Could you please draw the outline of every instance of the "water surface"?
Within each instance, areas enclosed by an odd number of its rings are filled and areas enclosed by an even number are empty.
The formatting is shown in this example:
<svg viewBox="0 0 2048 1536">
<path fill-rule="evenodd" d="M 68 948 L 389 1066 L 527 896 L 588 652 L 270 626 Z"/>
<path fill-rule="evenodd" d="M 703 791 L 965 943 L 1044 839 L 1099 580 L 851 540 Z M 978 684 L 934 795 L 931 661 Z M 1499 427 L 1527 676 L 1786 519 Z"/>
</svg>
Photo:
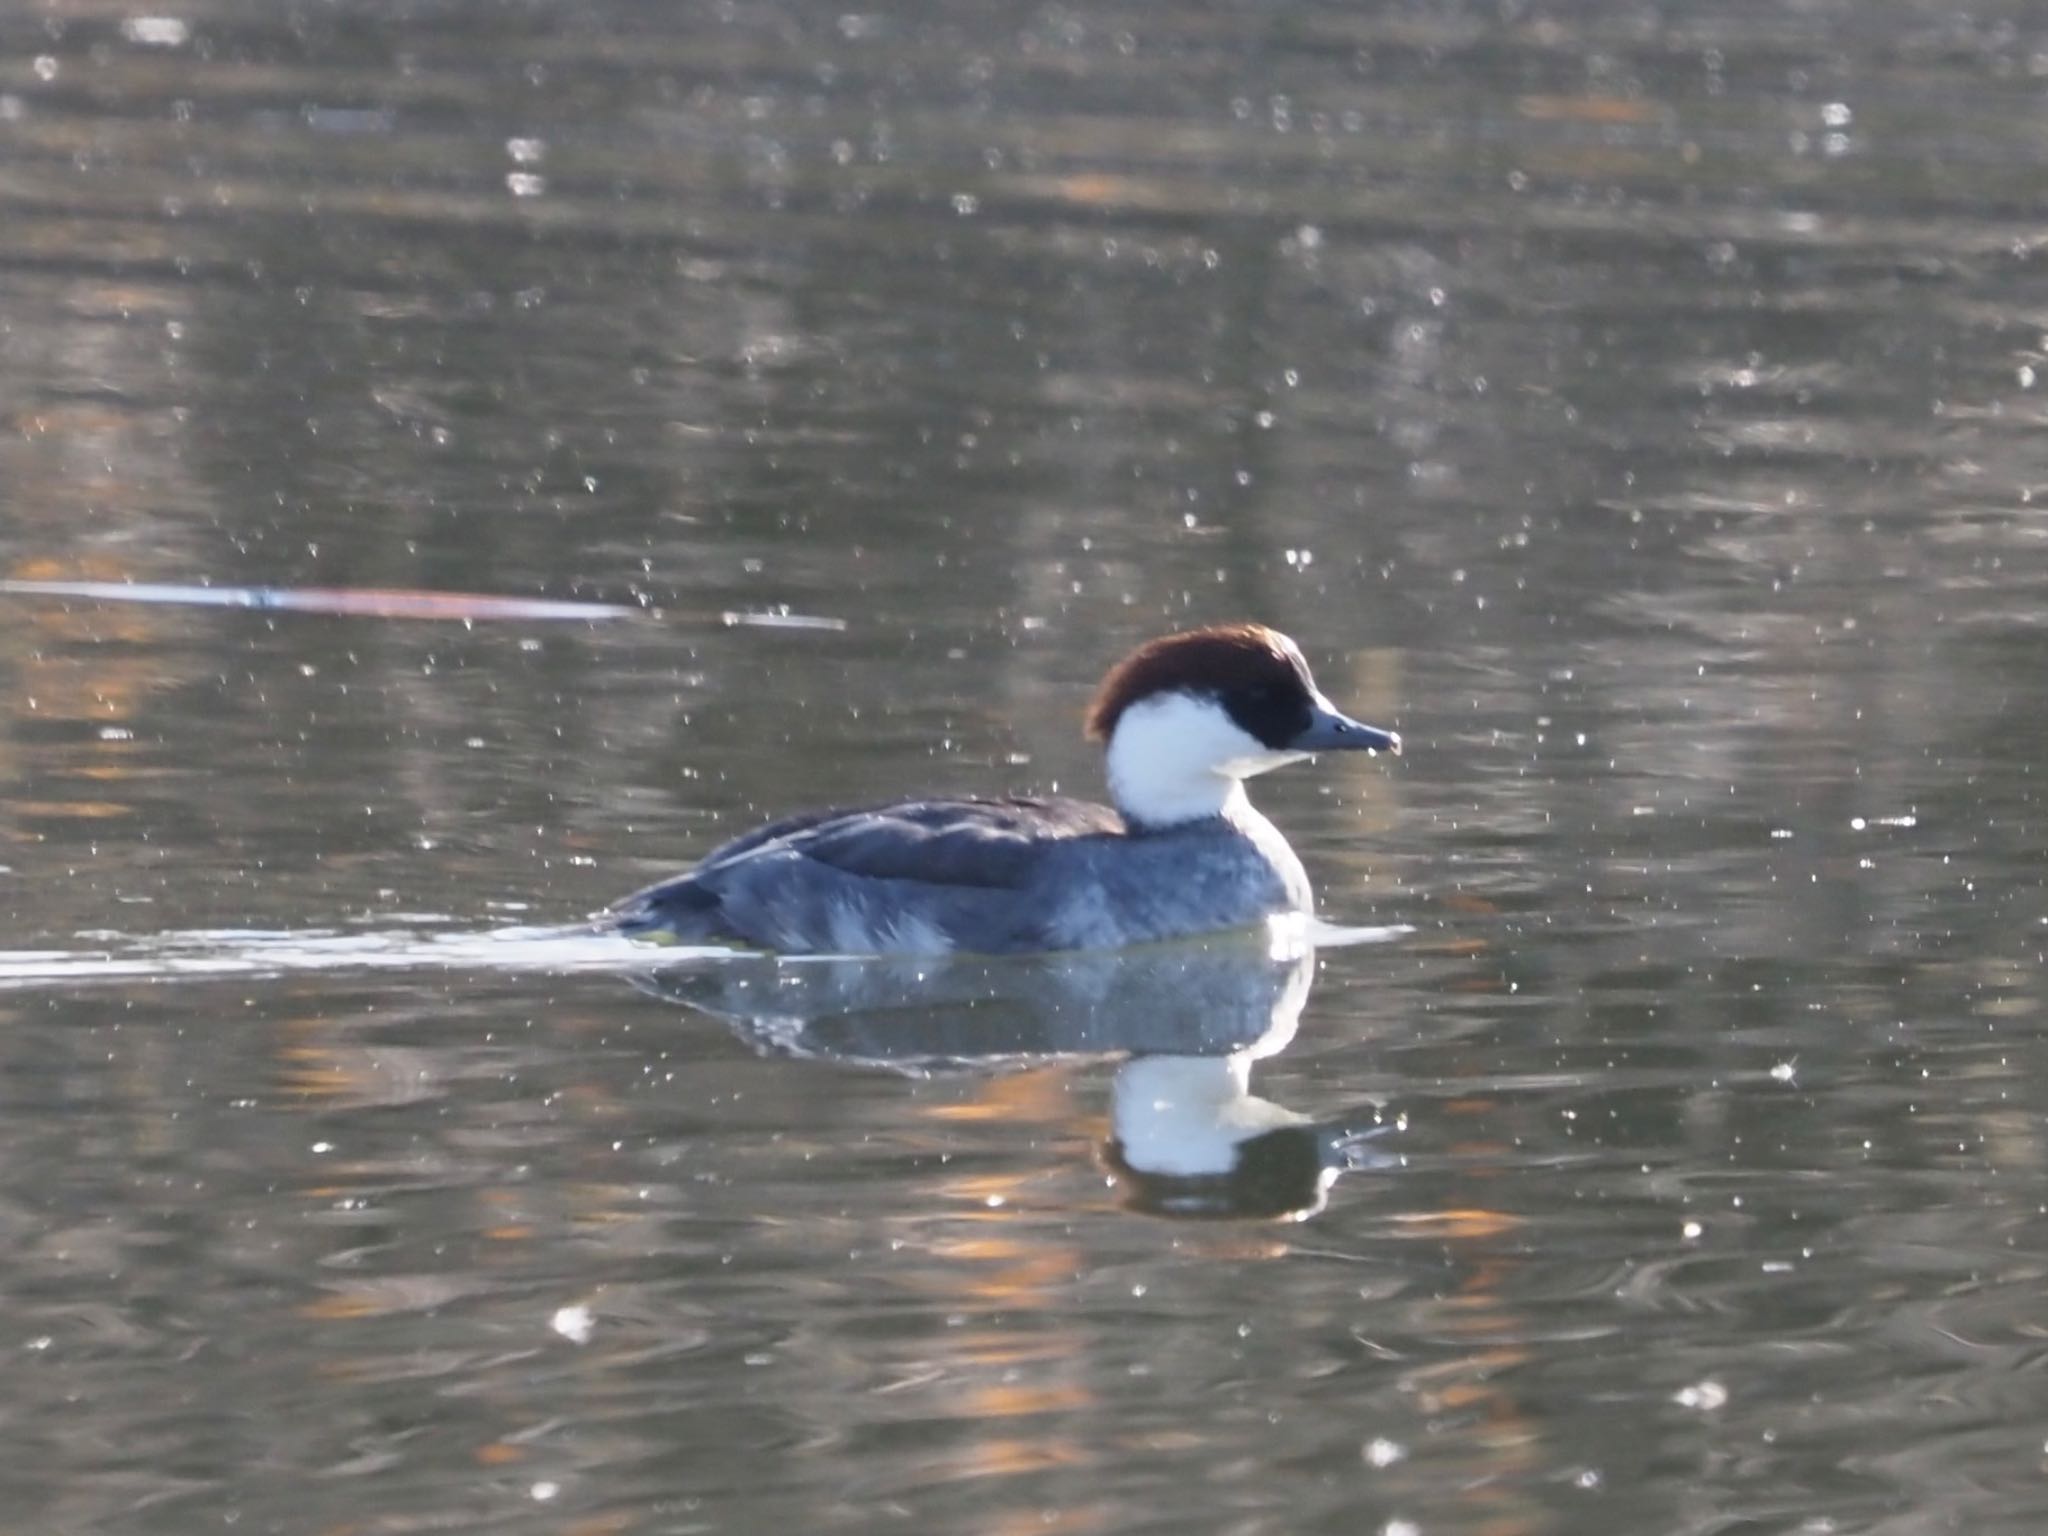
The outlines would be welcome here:
<svg viewBox="0 0 2048 1536">
<path fill-rule="evenodd" d="M 0 1311 L 0 1504 L 50 1531 L 743 1530 L 2034 1533 L 2048 1514 L 2039 1313 L 2045 1234 L 2039 665 L 2048 617 L 2048 283 L 2040 256 L 2048 34 L 2030 6 L 1505 6 L 680 7 L 197 3 L 159 14 L 60 0 L 0 20 L 0 578 L 442 589 L 632 605 L 628 622 L 451 622 L 0 597 Z M 914 974 L 894 1001 L 677 996 L 554 931 L 773 810 L 917 790 L 1096 789 L 1078 713 L 1105 663 L 1168 625 L 1249 616 L 1296 634 L 1334 697 L 1408 741 L 1399 763 L 1331 761 L 1260 783 L 1337 922 L 1398 931 L 1319 953 L 1307 978 L 1123 971 L 1044 989 Z M 1298 1135 L 1256 1202 L 1135 1167 L 1153 1072 Z"/>
</svg>

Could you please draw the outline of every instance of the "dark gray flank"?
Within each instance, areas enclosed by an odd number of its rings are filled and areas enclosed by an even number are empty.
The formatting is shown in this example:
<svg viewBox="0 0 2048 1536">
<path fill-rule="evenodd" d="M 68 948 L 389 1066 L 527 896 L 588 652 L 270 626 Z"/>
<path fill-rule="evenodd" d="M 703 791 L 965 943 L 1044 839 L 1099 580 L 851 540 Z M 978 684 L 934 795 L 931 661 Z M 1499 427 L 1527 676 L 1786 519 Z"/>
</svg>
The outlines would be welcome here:
<svg viewBox="0 0 2048 1536">
<path fill-rule="evenodd" d="M 861 810 L 808 813 L 776 822 L 718 848 L 691 871 L 648 887 L 612 908 L 611 919 L 627 934 L 662 933 L 687 942 L 739 943 L 786 953 L 1013 953 L 1120 946 L 1246 926 L 1275 913 L 1309 909 L 1310 891 L 1301 866 L 1276 829 L 1247 805 L 1239 812 L 1160 829 L 1133 830 L 1110 808 L 1066 798 L 911 801 Z"/>
</svg>

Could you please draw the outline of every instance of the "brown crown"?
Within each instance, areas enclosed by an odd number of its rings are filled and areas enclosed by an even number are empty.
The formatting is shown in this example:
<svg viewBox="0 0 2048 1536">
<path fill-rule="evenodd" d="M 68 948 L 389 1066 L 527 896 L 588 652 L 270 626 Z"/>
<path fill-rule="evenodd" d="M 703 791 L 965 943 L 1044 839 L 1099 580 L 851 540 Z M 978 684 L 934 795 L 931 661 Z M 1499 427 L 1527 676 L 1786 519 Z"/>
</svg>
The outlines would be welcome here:
<svg viewBox="0 0 2048 1536">
<path fill-rule="evenodd" d="M 1138 701 L 1153 694 L 1181 690 L 1223 695 L 1268 686 L 1307 688 L 1307 669 L 1292 641 L 1278 632 L 1256 623 L 1238 623 L 1167 635 L 1145 643 L 1113 667 L 1099 686 L 1085 717 L 1088 737 L 1107 741 L 1124 711 Z"/>
</svg>

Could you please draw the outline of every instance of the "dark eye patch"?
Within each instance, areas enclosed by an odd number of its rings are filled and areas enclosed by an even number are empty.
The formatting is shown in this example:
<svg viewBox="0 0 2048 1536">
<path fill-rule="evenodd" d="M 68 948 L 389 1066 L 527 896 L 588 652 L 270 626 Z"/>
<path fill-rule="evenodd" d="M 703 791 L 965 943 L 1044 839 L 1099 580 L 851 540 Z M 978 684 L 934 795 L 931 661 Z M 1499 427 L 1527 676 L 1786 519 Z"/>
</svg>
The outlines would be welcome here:
<svg viewBox="0 0 2048 1536">
<path fill-rule="evenodd" d="M 1249 679 L 1234 688 L 1220 691 L 1217 697 L 1236 724 L 1268 748 L 1281 751 L 1310 725 L 1313 715 L 1308 683 L 1290 667 L 1276 668 L 1274 675 Z"/>
</svg>

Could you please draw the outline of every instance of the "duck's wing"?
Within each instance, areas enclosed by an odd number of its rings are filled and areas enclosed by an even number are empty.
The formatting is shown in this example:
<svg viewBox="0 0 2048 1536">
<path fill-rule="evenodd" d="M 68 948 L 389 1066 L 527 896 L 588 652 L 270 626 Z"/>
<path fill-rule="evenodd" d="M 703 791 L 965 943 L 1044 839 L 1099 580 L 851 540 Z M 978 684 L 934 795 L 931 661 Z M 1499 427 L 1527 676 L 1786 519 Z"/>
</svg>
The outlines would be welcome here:
<svg viewBox="0 0 2048 1536">
<path fill-rule="evenodd" d="M 1120 833 L 1122 819 L 1106 807 L 1070 800 L 1017 798 L 1001 800 L 931 800 L 791 817 L 722 846 L 691 871 L 628 897 L 610 915 L 628 933 L 660 933 L 686 940 L 742 943 L 786 953 L 1002 953 L 1046 947 L 1034 905 L 1025 895 L 1078 839 Z"/>
</svg>

